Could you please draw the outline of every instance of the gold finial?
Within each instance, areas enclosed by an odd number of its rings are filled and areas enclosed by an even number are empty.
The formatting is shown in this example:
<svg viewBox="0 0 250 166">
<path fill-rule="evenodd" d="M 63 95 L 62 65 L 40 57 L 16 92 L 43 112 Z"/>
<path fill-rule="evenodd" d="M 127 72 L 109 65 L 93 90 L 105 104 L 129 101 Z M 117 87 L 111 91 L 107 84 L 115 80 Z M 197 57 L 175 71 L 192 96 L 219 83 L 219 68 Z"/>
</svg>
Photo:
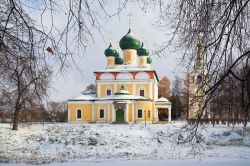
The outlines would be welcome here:
<svg viewBox="0 0 250 166">
<path fill-rule="evenodd" d="M 112 41 L 112 32 L 110 30 L 109 35 L 109 40 L 111 44 Z"/>
<path fill-rule="evenodd" d="M 141 34 L 141 41 L 143 41 L 144 37 L 144 29 L 142 29 L 140 30 Z"/>
<path fill-rule="evenodd" d="M 128 14 L 129 20 L 129 30 L 131 28 L 132 20 L 132 16 L 133 16 L 131 12 Z"/>
</svg>

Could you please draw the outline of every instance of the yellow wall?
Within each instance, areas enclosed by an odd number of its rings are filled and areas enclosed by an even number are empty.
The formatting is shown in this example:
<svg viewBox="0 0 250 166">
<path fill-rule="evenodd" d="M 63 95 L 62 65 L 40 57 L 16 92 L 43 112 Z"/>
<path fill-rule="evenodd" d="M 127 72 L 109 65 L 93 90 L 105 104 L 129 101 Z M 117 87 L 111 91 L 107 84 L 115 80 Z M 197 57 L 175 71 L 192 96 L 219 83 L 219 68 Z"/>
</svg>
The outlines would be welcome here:
<svg viewBox="0 0 250 166">
<path fill-rule="evenodd" d="M 134 114 L 135 120 L 135 122 L 141 122 L 145 121 L 145 112 L 143 112 L 143 117 L 142 119 L 138 119 L 137 116 L 137 109 L 141 108 L 146 111 L 146 121 L 152 121 L 153 119 L 152 113 L 153 109 L 153 103 L 151 102 L 141 102 L 137 101 L 139 102 L 135 102 L 134 106 L 135 108 L 134 107 L 135 116 Z M 148 118 L 148 113 L 149 109 L 151 113 L 150 118 Z"/>
<path fill-rule="evenodd" d="M 83 110 L 82 111 L 82 120 L 85 121 L 91 121 L 92 119 L 92 104 L 68 104 L 68 109 L 70 116 L 70 121 L 76 121 L 76 111 L 79 109 Z"/>
<path fill-rule="evenodd" d="M 144 83 L 146 84 L 137 84 L 136 87 L 136 95 L 138 95 L 139 97 L 140 93 L 139 92 L 140 88 L 144 88 L 145 92 L 144 90 L 145 97 L 147 97 L 148 99 L 149 95 L 149 83 Z M 153 91 L 153 88 L 152 89 Z"/>
<path fill-rule="evenodd" d="M 102 84 L 100 85 L 101 91 L 100 90 L 101 94 L 100 95 L 101 97 L 106 96 L 106 92 L 107 88 L 111 88 L 112 92 L 113 95 L 114 93 L 114 84 Z"/>
<path fill-rule="evenodd" d="M 95 103 L 97 104 L 94 104 L 94 121 L 97 122 L 108 122 L 108 119 L 110 120 L 110 123 L 112 120 L 112 114 L 114 110 L 112 108 L 112 104 L 110 103 L 104 104 L 100 103 L 102 104 Z M 77 109 L 81 109 L 82 111 L 82 121 L 86 121 L 91 122 L 92 120 L 92 104 L 79 104 L 76 103 L 72 104 L 68 104 L 68 108 L 70 116 L 70 121 L 74 122 L 75 120 L 76 122 L 76 113 Z M 145 113 L 143 111 L 143 118 L 141 119 L 137 119 L 137 109 L 141 108 L 144 110 L 146 110 L 146 119 L 149 123 L 150 120 L 152 123 L 154 115 L 153 113 L 154 107 L 154 106 L 153 102 L 147 101 L 135 101 L 134 104 L 134 122 L 144 122 L 145 120 L 144 115 L 145 117 Z M 128 114 L 129 112 L 128 121 L 131 122 L 132 122 L 132 103 L 129 103 L 128 106 Z M 104 118 L 99 119 L 99 109 L 104 109 L 105 113 L 105 114 Z M 126 122 L 127 118 L 126 109 L 125 111 L 124 109 L 124 119 Z M 110 111 L 109 118 L 108 118 L 108 106 L 109 104 Z M 150 113 L 150 118 L 148 118 L 148 110 L 150 110 L 151 114 Z M 114 113 L 114 119 L 116 119 L 116 113 Z"/>
</svg>

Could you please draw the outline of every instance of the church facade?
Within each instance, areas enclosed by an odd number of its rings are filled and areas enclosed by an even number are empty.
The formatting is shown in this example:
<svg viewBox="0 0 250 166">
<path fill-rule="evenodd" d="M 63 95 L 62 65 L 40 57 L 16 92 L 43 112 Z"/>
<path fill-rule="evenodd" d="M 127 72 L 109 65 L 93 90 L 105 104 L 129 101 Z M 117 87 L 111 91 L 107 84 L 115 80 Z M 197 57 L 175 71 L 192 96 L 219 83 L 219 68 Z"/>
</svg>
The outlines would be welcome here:
<svg viewBox="0 0 250 166">
<path fill-rule="evenodd" d="M 153 63 L 148 50 L 144 48 L 143 43 L 134 36 L 129 28 L 128 33 L 122 37 L 119 43 L 120 47 L 123 52 L 123 56 L 120 56 L 118 51 L 112 47 L 111 43 L 104 53 L 108 62 L 105 70 L 99 70 L 94 72 L 95 78 L 96 91 L 87 93 L 68 100 L 68 122 L 96 122 L 119 123 L 159 123 L 159 109 L 166 109 L 168 113 L 166 121 L 171 121 L 171 104 L 165 97 L 158 98 L 158 77 L 155 70 L 151 69 L 150 64 Z"/>
</svg>

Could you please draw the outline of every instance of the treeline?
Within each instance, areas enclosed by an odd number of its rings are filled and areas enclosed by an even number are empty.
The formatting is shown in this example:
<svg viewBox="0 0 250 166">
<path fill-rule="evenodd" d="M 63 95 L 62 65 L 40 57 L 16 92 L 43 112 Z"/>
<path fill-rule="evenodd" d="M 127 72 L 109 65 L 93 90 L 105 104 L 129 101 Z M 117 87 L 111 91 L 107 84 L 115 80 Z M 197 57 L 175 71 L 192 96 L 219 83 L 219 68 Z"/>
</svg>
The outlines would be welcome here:
<svg viewBox="0 0 250 166">
<path fill-rule="evenodd" d="M 67 122 L 67 107 L 66 102 L 50 102 L 43 104 L 31 105 L 20 111 L 19 116 L 19 122 L 51 122 L 49 123 L 56 122 Z M 7 92 L 6 92 L 2 90 L 0 93 L 0 123 L 11 123 L 13 122 L 14 114 L 14 106 L 13 101 Z"/>
</svg>

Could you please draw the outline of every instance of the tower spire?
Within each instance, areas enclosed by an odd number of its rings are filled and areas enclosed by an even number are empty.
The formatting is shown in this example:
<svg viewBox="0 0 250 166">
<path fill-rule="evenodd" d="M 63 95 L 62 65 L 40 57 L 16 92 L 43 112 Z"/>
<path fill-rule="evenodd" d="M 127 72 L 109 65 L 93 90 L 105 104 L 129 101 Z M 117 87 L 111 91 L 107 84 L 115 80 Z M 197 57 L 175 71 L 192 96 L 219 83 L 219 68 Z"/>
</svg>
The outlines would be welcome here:
<svg viewBox="0 0 250 166">
<path fill-rule="evenodd" d="M 203 46 L 200 40 L 197 45 L 197 53 L 195 67 L 196 69 L 201 68 L 203 68 Z"/>
</svg>

